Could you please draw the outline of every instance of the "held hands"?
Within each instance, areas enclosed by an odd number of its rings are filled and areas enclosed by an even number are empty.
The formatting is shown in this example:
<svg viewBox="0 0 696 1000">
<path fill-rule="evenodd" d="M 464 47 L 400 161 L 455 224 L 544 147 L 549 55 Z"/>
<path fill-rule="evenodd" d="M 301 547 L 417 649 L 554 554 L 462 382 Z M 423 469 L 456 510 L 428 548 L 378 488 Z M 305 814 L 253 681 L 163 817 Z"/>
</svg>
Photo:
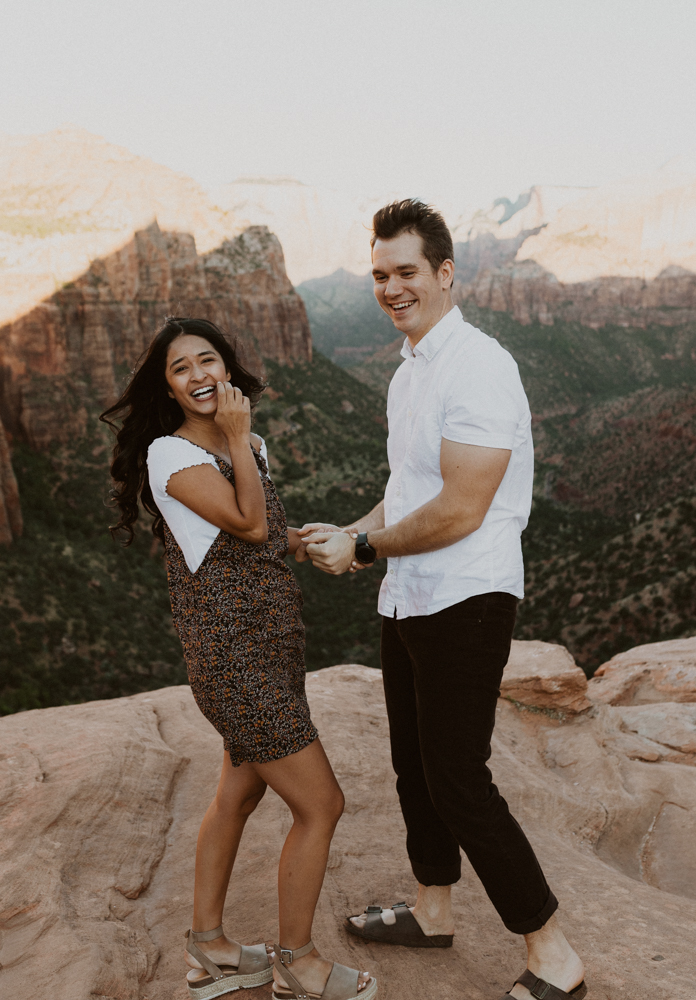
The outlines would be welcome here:
<svg viewBox="0 0 696 1000">
<path fill-rule="evenodd" d="M 307 553 L 307 546 L 309 539 L 317 532 L 326 533 L 340 532 L 342 529 L 338 526 L 332 524 L 319 522 L 307 523 L 301 528 L 297 530 L 297 535 L 303 540 L 295 552 L 295 560 L 298 562 L 306 562 L 309 557 Z"/>
<path fill-rule="evenodd" d="M 249 438 L 251 423 L 251 411 L 249 398 L 245 397 L 240 389 L 231 385 L 230 381 L 217 383 L 217 395 L 218 403 L 215 422 L 225 434 L 228 439 L 237 439 L 246 444 Z"/>
<path fill-rule="evenodd" d="M 357 533 L 339 531 L 317 532 L 311 535 L 306 544 L 306 551 L 314 566 L 331 575 L 340 575 L 349 570 L 355 572 L 357 568 L 361 566 L 355 559 L 355 540 Z"/>
</svg>

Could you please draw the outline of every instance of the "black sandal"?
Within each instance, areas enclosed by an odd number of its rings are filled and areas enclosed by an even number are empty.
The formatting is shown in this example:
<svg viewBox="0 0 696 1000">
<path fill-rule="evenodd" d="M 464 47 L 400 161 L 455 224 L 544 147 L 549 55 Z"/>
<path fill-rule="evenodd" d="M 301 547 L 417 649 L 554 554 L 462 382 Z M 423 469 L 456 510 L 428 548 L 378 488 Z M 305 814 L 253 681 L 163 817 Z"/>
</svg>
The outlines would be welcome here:
<svg viewBox="0 0 696 1000">
<path fill-rule="evenodd" d="M 370 941 L 415 948 L 445 948 L 452 947 L 454 935 L 426 935 L 411 912 L 407 903 L 401 901 L 390 908 L 395 912 L 396 922 L 392 925 L 386 925 L 381 916 L 384 909 L 380 906 L 368 906 L 365 911 L 367 917 L 363 928 L 358 928 L 349 917 L 343 926 L 354 936 Z"/>
<path fill-rule="evenodd" d="M 518 983 L 526 987 L 536 1000 L 583 1000 L 587 993 L 587 988 L 584 981 L 568 993 L 537 977 L 527 969 L 517 978 L 513 987 Z M 509 991 L 499 1000 L 506 1000 L 510 995 Z"/>
</svg>

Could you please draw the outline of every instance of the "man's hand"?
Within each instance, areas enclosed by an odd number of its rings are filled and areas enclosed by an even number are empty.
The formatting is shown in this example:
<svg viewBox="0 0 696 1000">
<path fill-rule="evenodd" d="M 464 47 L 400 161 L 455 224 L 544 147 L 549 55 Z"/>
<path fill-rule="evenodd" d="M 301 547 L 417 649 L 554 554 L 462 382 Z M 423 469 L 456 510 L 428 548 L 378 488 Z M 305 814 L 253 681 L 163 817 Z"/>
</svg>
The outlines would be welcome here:
<svg viewBox="0 0 696 1000">
<path fill-rule="evenodd" d="M 343 531 L 314 533 L 306 545 L 307 553 L 314 566 L 329 574 L 340 575 L 349 570 L 354 559 L 355 549 L 355 537 Z"/>
<path fill-rule="evenodd" d="M 309 558 L 307 554 L 307 544 L 313 534 L 321 532 L 322 533 L 338 532 L 342 530 L 339 526 L 331 524 L 318 522 L 306 523 L 302 528 L 298 529 L 296 533 L 301 543 L 295 551 L 295 560 L 298 562 L 304 562 Z"/>
</svg>

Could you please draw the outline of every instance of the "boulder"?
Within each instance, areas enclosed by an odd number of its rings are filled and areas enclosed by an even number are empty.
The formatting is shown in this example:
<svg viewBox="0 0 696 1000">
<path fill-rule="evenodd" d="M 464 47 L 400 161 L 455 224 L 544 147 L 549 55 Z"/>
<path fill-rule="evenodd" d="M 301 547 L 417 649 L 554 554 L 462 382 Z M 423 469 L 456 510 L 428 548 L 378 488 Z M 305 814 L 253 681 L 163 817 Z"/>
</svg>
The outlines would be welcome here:
<svg viewBox="0 0 696 1000">
<path fill-rule="evenodd" d="M 187 687 L 175 687 L 126 698 L 22 713 L 0 720 L 0 755 L 3 761 L 0 795 L 0 958 L 4 996 L 76 1000 L 186 1000 L 183 931 L 190 926 L 195 844 L 200 820 L 215 791 L 222 757 L 221 739 L 200 714 Z M 559 920 L 586 961 L 591 1000 L 693 1000 L 693 942 L 696 935 L 696 843 L 693 837 L 696 803 L 693 768 L 666 760 L 655 762 L 629 758 L 611 740 L 626 737 L 624 709 L 601 705 L 584 714 L 532 712 L 501 698 L 491 764 L 496 781 L 529 836 L 561 904 Z M 334 839 L 312 936 L 324 955 L 372 973 L 380 979 L 380 1000 L 486 1000 L 502 994 L 525 965 L 523 940 L 505 930 L 467 862 L 453 893 L 457 932 L 452 949 L 434 953 L 363 944 L 342 930 L 343 917 L 370 903 L 415 899 L 416 886 L 409 869 L 390 756 L 380 671 L 346 664 L 309 674 L 307 684 L 313 717 L 346 796 L 346 809 Z M 292 823 L 288 809 L 270 790 L 248 823 L 234 871 L 224 917 L 228 933 L 247 943 L 273 940 L 277 934 L 276 869 L 282 842 Z M 271 997 L 267 987 L 245 993 L 245 1000 Z M 645 706 L 642 727 L 655 707 Z"/>
<path fill-rule="evenodd" d="M 539 641 L 521 641 L 513 640 L 510 658 L 504 672 L 501 687 L 501 694 L 503 698 L 526 706 L 558 712 L 578 713 L 587 709 L 590 704 L 586 696 L 587 682 L 585 674 L 576 664 L 572 656 L 566 648 L 560 645 Z"/>
<path fill-rule="evenodd" d="M 615 705 L 637 705 L 664 702 L 696 702 L 696 637 L 638 646 L 616 656 L 598 668 L 588 686 L 588 696 L 592 701 Z"/>
</svg>

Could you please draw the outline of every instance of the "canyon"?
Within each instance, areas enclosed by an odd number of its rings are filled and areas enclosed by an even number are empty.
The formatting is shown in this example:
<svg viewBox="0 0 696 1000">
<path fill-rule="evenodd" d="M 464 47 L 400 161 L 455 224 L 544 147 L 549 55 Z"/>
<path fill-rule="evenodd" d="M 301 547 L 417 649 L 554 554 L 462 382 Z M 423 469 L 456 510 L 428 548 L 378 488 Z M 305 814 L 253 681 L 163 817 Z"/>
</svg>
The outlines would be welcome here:
<svg viewBox="0 0 696 1000">
<path fill-rule="evenodd" d="M 177 686 L 128 697 L 21 713 L 0 720 L 3 789 L 0 798 L 0 882 L 2 898 L 0 957 L 4 987 L 11 995 L 46 994 L 58 1000 L 184 1000 L 183 934 L 190 921 L 195 841 L 200 820 L 214 792 L 221 759 L 220 739 L 198 710 L 187 687 Z M 587 964 L 586 981 L 595 1000 L 693 1000 L 696 918 L 696 858 L 693 826 L 696 813 L 696 650 L 691 640 L 640 647 L 610 661 L 590 683 L 563 647 L 543 642 L 515 642 L 503 680 L 491 766 L 497 783 L 531 839 L 561 904 L 559 919 Z M 313 933 L 322 954 L 377 975 L 383 1000 L 425 997 L 487 999 L 502 993 L 524 966 L 524 943 L 504 929 L 467 862 L 454 893 L 456 931 L 453 949 L 436 954 L 359 943 L 340 927 L 345 914 L 359 912 L 366 903 L 413 902 L 415 885 L 406 858 L 403 827 L 389 757 L 387 724 L 380 672 L 348 663 L 309 674 L 307 686 L 313 716 L 347 798 L 346 811 L 334 839 Z M 276 932 L 275 867 L 292 818 L 280 799 L 270 790 L 247 825 L 224 914 L 227 932 L 245 942 L 272 941 Z M 266 998 L 271 990 L 264 986 L 248 994 Z"/>
</svg>

